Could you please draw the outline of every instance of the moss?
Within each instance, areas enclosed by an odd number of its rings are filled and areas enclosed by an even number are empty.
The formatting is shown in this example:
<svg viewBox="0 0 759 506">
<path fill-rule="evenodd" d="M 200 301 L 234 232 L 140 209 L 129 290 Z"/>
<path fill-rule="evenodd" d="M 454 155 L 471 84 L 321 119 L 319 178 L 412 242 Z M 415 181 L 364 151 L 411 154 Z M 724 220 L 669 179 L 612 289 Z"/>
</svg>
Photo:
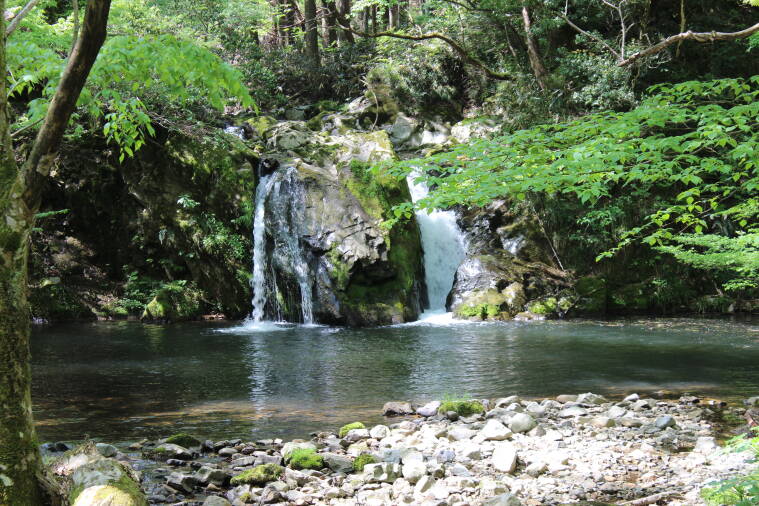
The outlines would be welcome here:
<svg viewBox="0 0 759 506">
<path fill-rule="evenodd" d="M 557 299 L 554 297 L 550 297 L 539 301 L 533 302 L 528 305 L 528 311 L 535 314 L 542 315 L 547 315 L 555 313 L 559 307 Z"/>
<path fill-rule="evenodd" d="M 339 437 L 342 438 L 351 430 L 356 429 L 366 429 L 365 425 L 361 422 L 353 422 L 342 426 L 339 430 Z"/>
<path fill-rule="evenodd" d="M 354 459 L 353 464 L 353 468 L 354 472 L 363 472 L 365 465 L 377 463 L 377 459 L 373 455 L 365 453 L 360 455 Z"/>
<path fill-rule="evenodd" d="M 234 486 L 245 484 L 258 485 L 264 485 L 269 482 L 278 480 L 283 472 L 283 468 L 276 464 L 262 464 L 255 467 L 235 476 L 231 479 L 230 484 Z"/>
<path fill-rule="evenodd" d="M 438 412 L 444 414 L 451 411 L 455 412 L 460 416 L 469 416 L 473 414 L 483 413 L 485 411 L 482 403 L 474 400 L 446 400 L 440 405 Z"/>
<path fill-rule="evenodd" d="M 160 289 L 153 299 L 148 303 L 142 315 L 141 319 L 151 321 L 159 321 L 163 322 L 189 320 L 198 316 L 200 311 L 200 301 L 202 297 L 202 293 L 198 290 L 190 286 L 183 286 L 167 285 Z"/>
<path fill-rule="evenodd" d="M 259 116 L 257 117 L 248 119 L 244 122 L 248 125 L 260 136 L 264 136 L 265 132 L 278 122 L 275 118 L 268 116 Z"/>
<path fill-rule="evenodd" d="M 317 454 L 314 449 L 301 448 L 293 451 L 289 456 L 289 466 L 293 469 L 299 470 L 308 469 L 318 470 L 324 468 L 324 462 L 322 456 Z"/>
<path fill-rule="evenodd" d="M 165 443 L 175 444 L 187 448 L 201 446 L 201 441 L 194 437 L 186 433 L 179 433 L 173 435 L 166 439 Z"/>
</svg>

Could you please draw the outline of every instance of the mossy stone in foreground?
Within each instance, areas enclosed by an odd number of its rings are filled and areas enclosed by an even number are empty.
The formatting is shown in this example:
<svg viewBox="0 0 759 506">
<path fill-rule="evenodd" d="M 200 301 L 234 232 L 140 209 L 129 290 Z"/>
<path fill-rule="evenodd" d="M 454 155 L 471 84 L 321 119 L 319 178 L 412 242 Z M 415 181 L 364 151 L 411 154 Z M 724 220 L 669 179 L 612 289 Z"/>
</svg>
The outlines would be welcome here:
<svg viewBox="0 0 759 506">
<path fill-rule="evenodd" d="M 318 470 L 324 468 L 324 461 L 321 455 L 318 455 L 313 449 L 296 449 L 289 455 L 289 464 L 292 469 L 300 470 L 307 469 Z"/>
<path fill-rule="evenodd" d="M 366 429 L 365 425 L 361 422 L 353 422 L 348 424 L 347 424 L 340 428 L 338 434 L 340 438 L 345 437 L 350 430 L 359 429 Z"/>
<path fill-rule="evenodd" d="M 363 472 L 365 465 L 377 463 L 377 459 L 373 455 L 369 454 L 361 454 L 354 460 L 353 464 L 353 468 L 355 472 Z"/>
<path fill-rule="evenodd" d="M 194 437 L 186 433 L 179 433 L 173 435 L 166 439 L 165 443 L 175 444 L 187 448 L 201 446 L 201 441 Z"/>
<path fill-rule="evenodd" d="M 283 472 L 283 468 L 276 464 L 263 464 L 255 467 L 235 476 L 231 479 L 230 484 L 234 486 L 245 484 L 258 485 L 264 485 L 269 482 L 275 481 L 279 479 Z"/>
<path fill-rule="evenodd" d="M 469 416 L 473 414 L 485 412 L 484 407 L 481 402 L 473 400 L 468 401 L 460 400 L 451 400 L 445 401 L 440 405 L 438 412 L 444 414 L 451 411 L 455 412 L 460 416 Z"/>
</svg>

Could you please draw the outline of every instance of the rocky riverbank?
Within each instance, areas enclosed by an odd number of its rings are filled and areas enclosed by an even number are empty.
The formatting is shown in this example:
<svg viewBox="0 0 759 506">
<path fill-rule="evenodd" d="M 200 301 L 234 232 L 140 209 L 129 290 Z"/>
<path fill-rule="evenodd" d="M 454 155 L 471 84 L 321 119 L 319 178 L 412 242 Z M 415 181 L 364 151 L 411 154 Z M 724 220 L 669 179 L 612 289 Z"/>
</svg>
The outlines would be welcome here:
<svg viewBox="0 0 759 506">
<path fill-rule="evenodd" d="M 512 396 L 493 400 L 433 402 L 417 407 L 407 403 L 386 403 L 385 415 L 404 415 L 403 420 L 388 418 L 388 424 L 365 427 L 361 423 L 349 424 L 338 431 L 314 433 L 311 440 L 201 441 L 184 433 L 161 441 L 135 443 L 122 453 L 109 445 L 97 445 L 103 456 L 127 462 L 143 473 L 142 487 L 150 504 L 202 504 L 208 506 L 263 504 L 387 505 L 392 504 L 467 505 L 643 504 L 702 505 L 700 494 L 704 484 L 757 469 L 748 453 L 724 453 L 717 444 L 718 428 L 715 423 L 727 408 L 733 416 L 742 411 L 688 396 L 665 401 L 631 395 L 616 403 L 591 393 L 534 401 Z M 749 415 L 755 412 L 756 397 L 750 400 Z"/>
</svg>

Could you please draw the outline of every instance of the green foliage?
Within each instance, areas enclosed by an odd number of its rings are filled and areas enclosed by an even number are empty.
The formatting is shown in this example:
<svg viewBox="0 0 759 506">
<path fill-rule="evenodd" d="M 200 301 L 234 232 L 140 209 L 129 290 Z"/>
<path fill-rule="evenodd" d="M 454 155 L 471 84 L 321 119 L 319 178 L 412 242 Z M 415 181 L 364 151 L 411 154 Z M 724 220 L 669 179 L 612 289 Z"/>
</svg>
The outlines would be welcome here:
<svg viewBox="0 0 759 506">
<path fill-rule="evenodd" d="M 353 462 L 353 468 L 354 472 L 358 473 L 363 472 L 365 466 L 369 464 L 373 464 L 378 462 L 376 458 L 372 454 L 365 453 L 356 457 Z"/>
<path fill-rule="evenodd" d="M 317 454 L 314 449 L 306 449 L 303 448 L 299 449 L 295 449 L 289 456 L 289 466 L 293 469 L 299 470 L 308 469 L 318 470 L 324 468 L 324 462 L 322 456 Z"/>
<path fill-rule="evenodd" d="M 361 422 L 353 422 L 340 427 L 338 434 L 340 438 L 345 437 L 350 430 L 359 429 L 366 429 L 365 425 Z"/>
<path fill-rule="evenodd" d="M 201 441 L 194 437 L 186 433 L 179 433 L 173 435 L 166 439 L 165 443 L 175 444 L 187 448 L 201 446 Z"/>
<path fill-rule="evenodd" d="M 618 233 L 621 240 L 605 252 L 597 250 L 600 259 L 609 257 L 637 241 L 673 254 L 680 261 L 685 257 L 677 251 L 678 245 L 696 246 L 691 235 L 714 234 L 735 239 L 722 243 L 698 261 L 689 253 L 689 264 L 714 266 L 721 261 L 721 268 L 735 276 L 727 287 L 751 286 L 750 275 L 755 272 L 754 252 L 759 212 L 756 195 L 759 185 L 759 165 L 754 154 L 759 150 L 759 133 L 755 119 L 759 114 L 759 75 L 748 80 L 730 79 L 656 86 L 638 108 L 625 113 L 609 112 L 593 114 L 572 122 L 535 127 L 492 140 L 477 140 L 423 160 L 413 160 L 394 164 L 389 170 L 398 177 L 404 177 L 414 169 L 425 170 L 424 181 L 434 190 L 417 205 L 422 209 L 445 208 L 460 204 L 482 206 L 498 198 L 525 200 L 533 194 L 547 198 L 576 198 L 583 207 L 603 209 L 619 195 L 639 191 L 655 197 L 648 199 L 634 224 Z M 744 251 L 736 260 L 726 261 L 727 257 L 713 254 L 726 251 L 728 242 L 732 252 Z M 412 207 L 408 204 L 395 207 L 397 216 L 410 215 Z"/>
<path fill-rule="evenodd" d="M 444 414 L 451 411 L 456 412 L 459 416 L 466 417 L 475 414 L 483 413 L 485 411 L 482 403 L 474 400 L 454 399 L 444 399 L 438 410 L 439 413 Z"/>
<path fill-rule="evenodd" d="M 280 465 L 270 463 L 256 466 L 237 475 L 231 478 L 230 483 L 233 486 L 248 484 L 258 486 L 262 486 L 269 482 L 278 480 L 283 473 L 283 469 Z"/>
<path fill-rule="evenodd" d="M 750 506 L 759 503 L 759 471 L 754 471 L 746 475 L 738 476 L 712 483 L 702 489 L 701 495 L 709 505 L 723 505 Z M 750 438 L 743 435 L 730 439 L 725 450 L 736 452 L 751 451 L 755 456 L 759 456 L 759 435 Z M 753 429 L 759 434 L 759 428 Z"/>
</svg>

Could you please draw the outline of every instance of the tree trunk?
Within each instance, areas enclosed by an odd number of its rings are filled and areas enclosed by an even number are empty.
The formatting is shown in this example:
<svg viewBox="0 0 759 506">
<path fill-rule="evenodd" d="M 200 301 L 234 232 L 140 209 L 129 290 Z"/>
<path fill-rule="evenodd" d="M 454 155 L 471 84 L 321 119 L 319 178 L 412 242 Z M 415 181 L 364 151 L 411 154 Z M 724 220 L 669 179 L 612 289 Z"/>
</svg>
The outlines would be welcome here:
<svg viewBox="0 0 759 506">
<path fill-rule="evenodd" d="M 388 7 L 389 15 L 389 29 L 393 30 L 399 28 L 399 18 L 400 8 L 398 4 L 395 4 Z"/>
<path fill-rule="evenodd" d="M 376 34 L 379 30 L 377 25 L 378 23 L 378 15 L 377 10 L 378 10 L 376 5 L 373 5 L 370 9 L 371 13 L 371 17 L 372 33 Z"/>
<path fill-rule="evenodd" d="M 529 10 L 524 4 L 522 10 L 522 15 L 525 33 L 526 42 L 530 64 L 538 84 L 541 90 L 546 90 L 546 78 L 548 74 L 542 62 L 537 42 L 531 32 L 531 22 Z"/>
<path fill-rule="evenodd" d="M 337 9 L 336 19 L 340 26 L 349 26 L 349 21 L 347 20 L 347 16 L 351 8 L 350 0 L 337 0 L 337 4 L 338 10 Z M 354 37 L 352 32 L 341 28 L 338 32 L 338 39 L 341 43 L 344 41 L 351 44 L 354 43 Z"/>
<path fill-rule="evenodd" d="M 75 45 L 28 158 L 21 171 L 16 165 L 9 132 L 10 121 L 5 78 L 0 80 L 0 203 L 0 317 L 0 439 L 0 504 L 17 505 L 43 505 L 41 485 L 42 464 L 33 423 L 30 388 L 29 311 L 27 300 L 27 262 L 29 251 L 29 238 L 39 206 L 40 185 L 48 174 L 67 124 L 99 50 L 105 39 L 110 0 L 91 0 L 88 5 L 80 37 Z M 5 40 L 0 46 L 0 68 L 5 68 Z M 0 0 L 0 12 L 4 12 L 5 0 Z M 4 18 L 0 23 L 1 33 L 5 33 Z"/>
<path fill-rule="evenodd" d="M 363 11 L 362 18 L 362 24 L 363 32 L 369 32 L 370 10 L 367 6 Z"/>
<path fill-rule="evenodd" d="M 329 47 L 333 45 L 337 42 L 337 19 L 338 13 L 336 4 L 334 0 L 322 0 L 322 3 L 325 13 L 323 18 L 324 22 L 324 38 L 325 46 Z"/>
<path fill-rule="evenodd" d="M 318 41 L 318 36 L 316 14 L 316 0 L 305 0 L 304 4 L 306 32 L 305 33 L 306 53 L 314 66 L 316 67 L 320 66 L 320 59 Z"/>
</svg>

